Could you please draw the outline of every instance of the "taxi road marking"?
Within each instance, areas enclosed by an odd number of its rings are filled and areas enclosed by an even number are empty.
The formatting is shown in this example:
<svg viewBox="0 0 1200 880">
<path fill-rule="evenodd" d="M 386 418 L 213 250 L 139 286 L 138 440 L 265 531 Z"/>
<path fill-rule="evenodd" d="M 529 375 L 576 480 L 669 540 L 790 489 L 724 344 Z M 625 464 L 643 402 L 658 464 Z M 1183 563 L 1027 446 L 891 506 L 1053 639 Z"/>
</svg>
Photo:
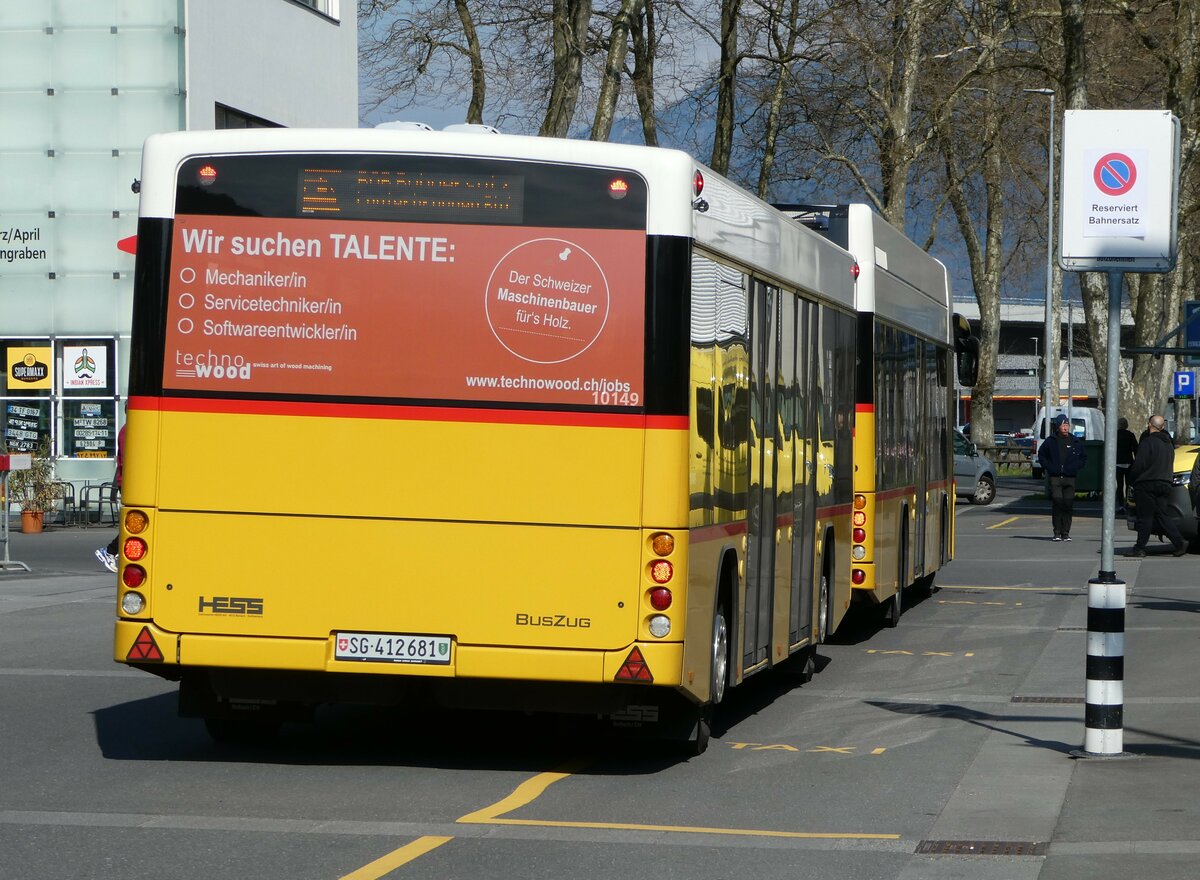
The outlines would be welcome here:
<svg viewBox="0 0 1200 880">
<path fill-rule="evenodd" d="M 1006 606 L 1010 603 L 995 601 L 985 601 L 977 602 L 973 600 L 937 600 L 938 604 L 951 605 L 973 605 L 996 606 Z M 1020 602 L 1015 602 L 1013 607 L 1019 607 L 1024 604 Z"/>
<path fill-rule="evenodd" d="M 1067 592 L 1083 593 L 1085 591 L 1077 587 L 1062 587 L 1018 586 L 1014 585 L 1004 586 L 960 585 L 944 585 L 939 585 L 939 589 L 944 590 L 989 591 L 1008 591 Z"/>
<path fill-rule="evenodd" d="M 1016 521 L 1021 517 L 1018 516 L 1013 516 L 985 528 L 990 529 L 997 529 Z"/>
<path fill-rule="evenodd" d="M 967 657 L 971 657 L 975 656 L 974 652 L 965 652 L 960 655 L 956 652 L 945 652 L 925 651 L 919 652 L 895 649 L 897 650 L 865 649 L 868 654 L 890 655 L 913 656 L 927 656 L 950 657 L 960 656 Z"/>
<path fill-rule="evenodd" d="M 787 744 L 768 744 L 752 742 L 731 742 L 727 744 L 734 750 L 762 751 L 771 750 L 816 753 L 833 753 L 850 755 L 856 751 L 857 747 L 838 747 L 818 746 L 811 748 L 803 749 Z M 876 748 L 869 754 L 878 755 L 885 753 L 887 748 Z"/>
</svg>

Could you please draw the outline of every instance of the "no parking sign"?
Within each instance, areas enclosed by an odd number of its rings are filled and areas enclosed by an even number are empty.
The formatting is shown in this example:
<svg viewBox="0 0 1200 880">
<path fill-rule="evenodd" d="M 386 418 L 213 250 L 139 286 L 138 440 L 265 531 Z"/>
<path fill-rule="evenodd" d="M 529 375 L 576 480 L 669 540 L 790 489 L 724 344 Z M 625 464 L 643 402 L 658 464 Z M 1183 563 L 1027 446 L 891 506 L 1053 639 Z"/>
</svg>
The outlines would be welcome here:
<svg viewBox="0 0 1200 880">
<path fill-rule="evenodd" d="M 1166 272 L 1175 265 L 1180 127 L 1178 119 L 1166 111 L 1085 111 L 1068 111 L 1064 114 L 1060 230 L 1060 266 L 1069 271 Z"/>
</svg>

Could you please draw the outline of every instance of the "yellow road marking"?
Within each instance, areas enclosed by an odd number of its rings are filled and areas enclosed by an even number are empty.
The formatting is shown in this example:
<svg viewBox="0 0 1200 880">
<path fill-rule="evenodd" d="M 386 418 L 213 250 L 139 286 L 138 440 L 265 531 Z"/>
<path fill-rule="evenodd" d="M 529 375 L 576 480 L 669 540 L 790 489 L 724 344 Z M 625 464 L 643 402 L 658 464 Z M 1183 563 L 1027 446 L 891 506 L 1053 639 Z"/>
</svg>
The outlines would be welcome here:
<svg viewBox="0 0 1200 880">
<path fill-rule="evenodd" d="M 418 839 L 344 876 L 339 880 L 376 880 L 399 867 L 427 853 L 454 838 L 444 836 L 427 836 Z"/>
<path fill-rule="evenodd" d="M 971 585 L 953 585 L 939 584 L 939 588 L 943 590 L 976 590 L 999 591 L 1036 591 L 1040 592 L 1053 591 L 1084 592 L 1079 587 L 1050 587 L 1028 586 L 993 586 Z"/>
<path fill-rule="evenodd" d="M 802 832 L 669 825 L 502 818 L 503 814 L 530 803 L 544 792 L 551 784 L 569 776 L 585 765 L 539 774 L 518 786 L 510 795 L 494 804 L 459 818 L 458 823 L 606 830 L 641 831 L 803 839 L 899 840 L 898 834 Z"/>
<path fill-rule="evenodd" d="M 971 600 L 937 600 L 938 604 L 957 605 L 973 605 L 996 606 L 1008 606 L 1007 602 L 988 601 L 978 602 Z M 1020 602 L 1014 602 L 1013 607 L 1019 607 L 1024 604 Z"/>
<path fill-rule="evenodd" d="M 1018 516 L 1014 516 L 992 525 L 985 528 L 990 529 L 996 529 L 1016 521 L 1021 517 Z"/>
</svg>

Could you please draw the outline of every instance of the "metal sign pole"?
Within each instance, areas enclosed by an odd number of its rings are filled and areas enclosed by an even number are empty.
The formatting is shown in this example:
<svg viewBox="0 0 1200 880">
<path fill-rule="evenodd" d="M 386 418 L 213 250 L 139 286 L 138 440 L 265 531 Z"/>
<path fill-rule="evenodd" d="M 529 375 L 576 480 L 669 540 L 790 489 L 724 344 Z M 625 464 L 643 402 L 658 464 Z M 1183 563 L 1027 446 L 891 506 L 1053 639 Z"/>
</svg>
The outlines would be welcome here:
<svg viewBox="0 0 1200 880">
<path fill-rule="evenodd" d="M 17 570 L 31 571 L 30 567 L 23 562 L 10 560 L 9 549 L 10 532 L 9 515 L 9 504 L 10 494 L 8 490 L 8 480 L 10 471 L 6 467 L 3 471 L 2 485 L 3 513 L 0 529 L 0 542 L 4 546 L 3 558 L 0 562 L 0 571 Z"/>
</svg>

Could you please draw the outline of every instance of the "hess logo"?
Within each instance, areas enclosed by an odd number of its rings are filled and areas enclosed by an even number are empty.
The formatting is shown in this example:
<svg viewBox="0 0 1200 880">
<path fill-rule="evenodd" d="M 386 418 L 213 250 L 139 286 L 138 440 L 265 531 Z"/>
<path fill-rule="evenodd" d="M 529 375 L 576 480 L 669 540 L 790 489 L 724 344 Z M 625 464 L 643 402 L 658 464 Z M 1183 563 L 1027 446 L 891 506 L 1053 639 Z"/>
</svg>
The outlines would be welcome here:
<svg viewBox="0 0 1200 880">
<path fill-rule="evenodd" d="M 253 616 L 262 616 L 264 612 L 264 600 L 259 597 L 244 597 L 214 596 L 207 600 L 200 595 L 198 613 L 203 614 Z"/>
</svg>

